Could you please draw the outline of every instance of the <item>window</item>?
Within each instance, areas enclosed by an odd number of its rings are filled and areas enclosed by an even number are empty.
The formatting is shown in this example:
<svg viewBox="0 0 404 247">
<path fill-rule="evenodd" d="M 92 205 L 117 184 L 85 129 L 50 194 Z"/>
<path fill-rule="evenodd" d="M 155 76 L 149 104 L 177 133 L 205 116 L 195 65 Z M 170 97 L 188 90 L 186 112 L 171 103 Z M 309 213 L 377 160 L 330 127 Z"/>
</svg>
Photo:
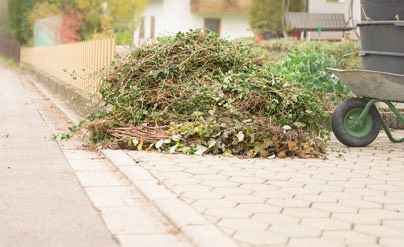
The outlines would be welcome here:
<svg viewBox="0 0 404 247">
<path fill-rule="evenodd" d="M 153 16 L 151 17 L 150 18 L 150 38 L 153 39 L 155 38 L 155 17 Z"/>
<path fill-rule="evenodd" d="M 216 33 L 220 35 L 221 29 L 221 19 L 219 18 L 205 18 L 204 23 L 204 25 L 205 29 Z"/>
</svg>

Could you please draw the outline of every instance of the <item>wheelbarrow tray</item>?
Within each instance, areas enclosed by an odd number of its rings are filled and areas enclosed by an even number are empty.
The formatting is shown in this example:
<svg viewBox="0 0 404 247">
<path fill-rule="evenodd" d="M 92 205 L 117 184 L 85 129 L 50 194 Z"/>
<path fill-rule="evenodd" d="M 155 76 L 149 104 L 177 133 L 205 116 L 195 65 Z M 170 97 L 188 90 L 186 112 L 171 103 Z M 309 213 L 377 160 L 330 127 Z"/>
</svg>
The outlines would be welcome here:
<svg viewBox="0 0 404 247">
<path fill-rule="evenodd" d="M 338 78 L 355 94 L 360 97 L 371 98 L 388 101 L 397 102 L 404 102 L 404 75 L 382 72 L 373 71 L 365 70 L 348 70 L 330 69 L 331 72 Z"/>
</svg>

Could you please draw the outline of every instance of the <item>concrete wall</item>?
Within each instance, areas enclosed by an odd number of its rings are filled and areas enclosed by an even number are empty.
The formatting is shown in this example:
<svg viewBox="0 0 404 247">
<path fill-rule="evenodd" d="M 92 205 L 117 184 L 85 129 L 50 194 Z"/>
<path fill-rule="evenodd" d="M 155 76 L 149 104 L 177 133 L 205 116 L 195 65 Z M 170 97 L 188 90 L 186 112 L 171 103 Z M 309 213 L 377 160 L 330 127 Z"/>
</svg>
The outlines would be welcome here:
<svg viewBox="0 0 404 247">
<path fill-rule="evenodd" d="M 146 39 L 150 38 L 150 20 L 153 15 L 155 18 L 155 30 L 156 36 L 172 35 L 180 31 L 184 32 L 191 29 L 202 28 L 204 27 L 204 18 L 221 18 L 221 36 L 230 39 L 235 39 L 243 37 L 249 37 L 253 36 L 253 32 L 250 29 L 247 14 L 237 13 L 212 14 L 192 13 L 190 0 L 151 0 L 145 10 L 143 14 L 145 18 L 145 35 Z M 135 42 L 139 43 L 139 29 L 135 33 Z"/>
</svg>

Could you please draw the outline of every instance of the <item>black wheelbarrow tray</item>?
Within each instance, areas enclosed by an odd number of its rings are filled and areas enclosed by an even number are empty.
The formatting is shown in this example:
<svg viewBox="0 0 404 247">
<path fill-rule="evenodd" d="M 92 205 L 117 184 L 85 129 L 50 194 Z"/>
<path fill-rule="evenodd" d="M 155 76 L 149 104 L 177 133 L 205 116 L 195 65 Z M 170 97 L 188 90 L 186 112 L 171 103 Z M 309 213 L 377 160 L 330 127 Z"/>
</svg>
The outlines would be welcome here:
<svg viewBox="0 0 404 247">
<path fill-rule="evenodd" d="M 378 136 L 382 127 L 391 141 L 395 143 L 404 143 L 404 138 L 398 139 L 394 137 L 390 129 L 381 116 L 376 106 L 377 103 L 385 103 L 401 122 L 404 122 L 404 116 L 393 103 L 404 103 L 404 75 L 365 70 L 346 70 L 330 69 L 330 71 L 344 83 L 357 97 L 346 100 L 337 107 L 333 113 L 332 118 L 332 129 L 337 139 L 342 143 L 349 147 L 365 147 L 372 143 Z"/>
</svg>

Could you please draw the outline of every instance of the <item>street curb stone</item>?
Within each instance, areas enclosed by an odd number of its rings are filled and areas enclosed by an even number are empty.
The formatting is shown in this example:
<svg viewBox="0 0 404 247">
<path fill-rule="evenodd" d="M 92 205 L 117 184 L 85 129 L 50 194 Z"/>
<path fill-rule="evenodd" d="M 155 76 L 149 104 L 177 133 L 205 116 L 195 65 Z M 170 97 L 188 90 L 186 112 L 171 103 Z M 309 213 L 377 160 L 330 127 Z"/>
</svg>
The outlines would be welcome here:
<svg viewBox="0 0 404 247">
<path fill-rule="evenodd" d="M 236 242 L 218 229 L 204 217 L 187 204 L 181 200 L 173 193 L 159 184 L 159 181 L 138 164 L 125 152 L 121 150 L 110 150 L 106 149 L 102 151 L 103 155 L 108 158 L 110 162 L 114 164 L 124 175 L 128 177 L 133 184 L 163 215 L 169 219 L 174 226 L 181 230 L 185 235 L 189 237 L 193 244 L 202 247 L 234 247 L 238 246 Z"/>
</svg>

